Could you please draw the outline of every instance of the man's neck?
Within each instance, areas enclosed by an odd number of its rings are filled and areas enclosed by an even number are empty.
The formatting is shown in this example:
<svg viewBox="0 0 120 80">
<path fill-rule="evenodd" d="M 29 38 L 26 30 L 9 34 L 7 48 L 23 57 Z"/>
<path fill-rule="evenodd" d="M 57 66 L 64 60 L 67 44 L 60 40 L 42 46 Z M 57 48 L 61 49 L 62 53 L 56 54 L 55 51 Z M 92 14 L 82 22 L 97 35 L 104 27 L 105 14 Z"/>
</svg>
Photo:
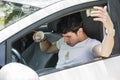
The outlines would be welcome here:
<svg viewBox="0 0 120 80">
<path fill-rule="evenodd" d="M 84 33 L 80 40 L 80 42 L 85 40 L 89 37 L 85 34 Z"/>
</svg>

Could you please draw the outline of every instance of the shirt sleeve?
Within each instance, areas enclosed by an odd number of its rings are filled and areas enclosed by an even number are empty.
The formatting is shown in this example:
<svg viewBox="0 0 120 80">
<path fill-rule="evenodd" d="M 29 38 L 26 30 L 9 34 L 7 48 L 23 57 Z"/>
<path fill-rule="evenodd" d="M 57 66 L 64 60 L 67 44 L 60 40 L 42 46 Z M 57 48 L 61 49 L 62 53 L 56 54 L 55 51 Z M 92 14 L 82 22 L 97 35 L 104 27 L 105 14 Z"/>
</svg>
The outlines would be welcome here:
<svg viewBox="0 0 120 80">
<path fill-rule="evenodd" d="M 93 40 L 90 47 L 91 47 L 91 52 L 94 53 L 93 50 L 93 49 L 96 45 L 100 45 L 101 43 L 101 42 L 95 39 L 93 39 Z"/>
</svg>

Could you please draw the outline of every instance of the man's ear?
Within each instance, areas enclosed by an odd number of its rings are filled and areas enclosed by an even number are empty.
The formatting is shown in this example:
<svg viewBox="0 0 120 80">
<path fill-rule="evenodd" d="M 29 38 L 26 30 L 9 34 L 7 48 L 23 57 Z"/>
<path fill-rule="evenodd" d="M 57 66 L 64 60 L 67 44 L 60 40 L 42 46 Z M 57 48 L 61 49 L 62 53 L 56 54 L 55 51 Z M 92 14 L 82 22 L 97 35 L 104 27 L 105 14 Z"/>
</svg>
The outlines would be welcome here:
<svg viewBox="0 0 120 80">
<path fill-rule="evenodd" d="M 79 28 L 77 32 L 78 36 L 79 35 L 83 34 L 83 28 Z"/>
<path fill-rule="evenodd" d="M 83 33 L 83 28 L 79 28 L 78 33 Z"/>
</svg>

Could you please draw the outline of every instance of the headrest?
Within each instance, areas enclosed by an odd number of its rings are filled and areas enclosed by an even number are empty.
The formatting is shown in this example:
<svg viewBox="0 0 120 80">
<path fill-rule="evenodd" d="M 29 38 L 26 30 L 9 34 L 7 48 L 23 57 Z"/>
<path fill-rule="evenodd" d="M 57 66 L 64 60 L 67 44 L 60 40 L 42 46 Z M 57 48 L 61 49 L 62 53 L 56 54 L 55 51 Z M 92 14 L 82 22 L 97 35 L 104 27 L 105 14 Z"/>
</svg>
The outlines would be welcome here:
<svg viewBox="0 0 120 80">
<path fill-rule="evenodd" d="M 103 24 L 99 21 L 95 21 L 94 22 L 93 17 L 88 16 L 90 17 L 85 18 L 82 22 L 83 29 L 84 31 L 88 36 L 89 37 L 102 41 L 103 37 Z"/>
<path fill-rule="evenodd" d="M 52 32 L 53 32 L 57 33 L 58 31 L 57 25 L 60 20 L 61 19 L 56 19 L 58 20 L 53 21 L 48 24 L 48 29 Z"/>
</svg>

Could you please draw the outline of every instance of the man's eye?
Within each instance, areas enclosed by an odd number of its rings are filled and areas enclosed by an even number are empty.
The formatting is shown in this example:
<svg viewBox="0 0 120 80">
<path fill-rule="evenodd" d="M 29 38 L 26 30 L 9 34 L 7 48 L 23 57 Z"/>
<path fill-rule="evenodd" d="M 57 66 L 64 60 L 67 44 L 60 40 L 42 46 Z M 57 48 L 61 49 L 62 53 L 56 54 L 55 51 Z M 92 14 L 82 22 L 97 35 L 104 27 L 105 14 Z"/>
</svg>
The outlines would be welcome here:
<svg viewBox="0 0 120 80">
<path fill-rule="evenodd" d="M 71 38 L 71 36 L 67 36 L 67 38 Z"/>
</svg>

